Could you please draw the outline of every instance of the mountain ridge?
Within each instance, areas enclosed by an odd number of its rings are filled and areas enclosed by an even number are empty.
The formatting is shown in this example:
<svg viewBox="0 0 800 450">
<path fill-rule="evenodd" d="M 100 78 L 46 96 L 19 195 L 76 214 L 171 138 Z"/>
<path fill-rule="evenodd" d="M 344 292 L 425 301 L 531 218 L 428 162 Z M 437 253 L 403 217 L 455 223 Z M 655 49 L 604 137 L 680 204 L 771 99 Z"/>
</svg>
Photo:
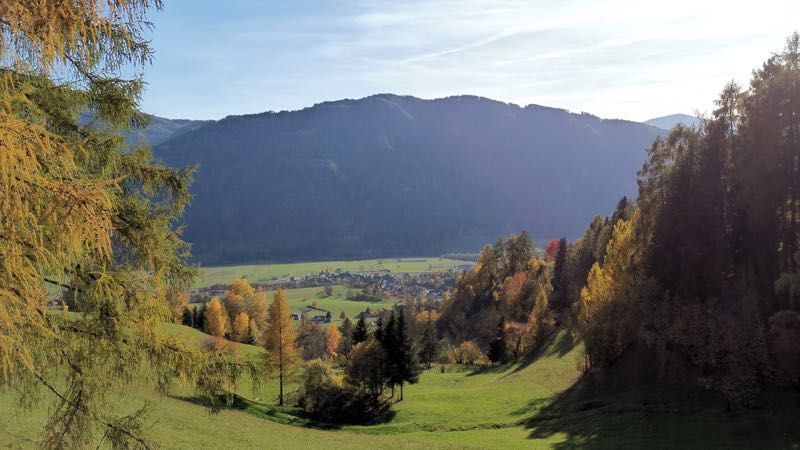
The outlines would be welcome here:
<svg viewBox="0 0 800 450">
<path fill-rule="evenodd" d="M 478 249 L 484 243 L 506 233 L 528 229 L 537 238 L 578 237 L 595 213 L 611 210 L 621 195 L 635 194 L 635 174 L 645 157 L 645 148 L 664 131 L 638 122 L 602 118 L 539 105 L 520 106 L 475 96 L 454 96 L 431 100 L 391 94 L 378 94 L 363 98 L 324 102 L 299 110 L 228 116 L 171 138 L 154 147 L 156 155 L 170 165 L 201 164 L 193 190 L 194 200 L 186 215 L 186 239 L 193 243 L 193 254 L 205 264 L 290 259 L 409 256 Z"/>
</svg>

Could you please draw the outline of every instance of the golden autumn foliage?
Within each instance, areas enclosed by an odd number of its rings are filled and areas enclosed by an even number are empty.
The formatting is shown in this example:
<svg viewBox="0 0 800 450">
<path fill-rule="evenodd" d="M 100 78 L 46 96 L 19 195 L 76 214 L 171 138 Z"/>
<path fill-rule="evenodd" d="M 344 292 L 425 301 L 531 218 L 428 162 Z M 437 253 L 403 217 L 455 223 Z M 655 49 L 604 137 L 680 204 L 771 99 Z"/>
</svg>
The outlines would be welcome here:
<svg viewBox="0 0 800 450">
<path fill-rule="evenodd" d="M 152 54 L 141 34 L 149 25 L 145 19 L 150 6 L 161 6 L 158 0 L 76 0 L 50 1 L 6 0 L 0 2 L 0 216 L 0 383 L 29 400 L 42 398 L 53 403 L 39 446 L 47 448 L 96 448 L 92 441 L 102 436 L 103 444 L 114 448 L 151 447 L 143 432 L 144 411 L 118 418 L 111 393 L 127 387 L 132 380 L 151 380 L 161 391 L 167 387 L 162 374 L 173 373 L 182 381 L 197 381 L 198 391 L 214 404 L 235 371 L 246 364 L 229 364 L 228 358 L 214 351 L 201 351 L 180 337 L 164 334 L 162 324 L 185 300 L 175 293 L 188 286 L 196 272 L 185 264 L 188 247 L 181 239 L 180 218 L 190 199 L 188 188 L 194 169 L 172 169 L 154 161 L 149 147 L 128 145 L 123 132 L 146 124 L 147 118 L 137 110 L 143 84 L 141 78 L 123 79 L 121 68 L 138 69 Z M 45 283 L 61 288 L 78 307 L 78 315 L 47 314 Z M 206 370 L 212 365 L 222 370 Z"/>
<path fill-rule="evenodd" d="M 145 17 L 148 9 L 161 7 L 161 0 L 86 0 L 52 1 L 4 0 L 2 4 L 2 25 L 0 29 L 5 39 L 0 47 L 4 56 L 13 60 L 30 62 L 46 70 L 57 64 L 67 64 L 74 60 L 88 66 L 101 66 L 114 69 L 128 63 L 140 65 L 150 61 L 151 52 L 146 42 L 141 37 L 141 32 L 148 27 Z"/>
<path fill-rule="evenodd" d="M 171 286 L 167 290 L 165 295 L 168 303 L 171 314 L 171 321 L 174 323 L 181 323 L 183 318 L 183 314 L 189 306 L 189 294 L 183 290 L 175 286 Z"/>
<path fill-rule="evenodd" d="M 452 352 L 449 356 L 450 360 L 455 363 L 469 365 L 482 364 L 486 364 L 488 360 L 473 341 L 469 340 L 463 342 L 457 347 Z"/>
<path fill-rule="evenodd" d="M 263 337 L 264 346 L 271 364 L 278 368 L 279 376 L 279 404 L 284 405 L 284 380 L 296 363 L 298 354 L 295 344 L 297 333 L 292 321 L 285 292 L 280 288 L 275 294 L 269 309 L 269 318 Z"/>
<path fill-rule="evenodd" d="M 585 336 L 587 361 L 591 365 L 606 365 L 611 363 L 621 354 L 634 338 L 641 319 L 640 303 L 647 295 L 649 284 L 641 269 L 642 261 L 641 246 L 637 245 L 636 228 L 640 218 L 640 211 L 636 210 L 630 220 L 620 220 L 615 224 L 612 237 L 607 246 L 605 260 L 602 266 L 595 263 L 589 274 L 586 287 L 581 290 L 581 301 L 578 319 L 581 332 Z"/>
<path fill-rule="evenodd" d="M 250 320 L 246 312 L 240 312 L 236 317 L 232 325 L 232 339 L 237 342 L 245 342 L 249 336 L 249 332 Z"/>
<path fill-rule="evenodd" d="M 326 334 L 327 338 L 327 345 L 326 352 L 328 357 L 332 359 L 336 357 L 338 352 L 339 345 L 341 338 L 341 334 L 337 326 L 330 326 L 327 330 Z"/>
<path fill-rule="evenodd" d="M 217 298 L 213 298 L 209 303 L 205 313 L 205 324 L 206 332 L 211 335 L 218 338 L 223 337 L 229 328 L 228 316 L 222 303 Z"/>
<path fill-rule="evenodd" d="M 260 288 L 250 296 L 245 298 L 244 306 L 247 313 L 251 320 L 255 321 L 259 329 L 265 329 L 268 318 L 268 307 L 266 299 L 266 292 Z"/>
<path fill-rule="evenodd" d="M 620 220 L 614 227 L 612 238 L 607 247 L 604 265 L 594 264 L 589 274 L 586 287 L 582 289 L 581 296 L 580 320 L 585 323 L 590 321 L 597 311 L 607 303 L 622 299 L 631 294 L 635 286 L 635 269 L 638 262 L 639 251 L 635 245 L 633 232 L 635 223 L 640 215 L 637 210 L 631 220 Z"/>
<path fill-rule="evenodd" d="M 439 314 L 436 310 L 431 309 L 429 310 L 418 312 L 415 318 L 417 326 L 421 328 L 425 326 L 429 323 L 433 323 L 435 324 Z"/>
</svg>

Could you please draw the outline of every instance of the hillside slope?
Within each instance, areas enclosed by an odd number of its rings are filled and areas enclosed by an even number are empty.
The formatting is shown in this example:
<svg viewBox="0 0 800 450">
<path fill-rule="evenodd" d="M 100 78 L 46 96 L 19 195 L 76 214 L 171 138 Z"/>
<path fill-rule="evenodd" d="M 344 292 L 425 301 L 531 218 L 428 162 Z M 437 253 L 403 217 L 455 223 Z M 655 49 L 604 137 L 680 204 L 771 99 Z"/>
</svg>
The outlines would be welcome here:
<svg viewBox="0 0 800 450">
<path fill-rule="evenodd" d="M 193 253 L 205 264 L 300 258 L 363 257 L 435 255 L 448 251 L 476 250 L 499 235 L 527 228 L 535 238 L 578 237 L 594 214 L 612 209 L 620 196 L 635 193 L 635 174 L 645 157 L 645 149 L 662 130 L 641 123 L 611 120 L 533 105 L 525 107 L 469 96 L 430 100 L 390 95 L 378 95 L 358 100 L 328 102 L 298 111 L 232 116 L 172 138 L 156 147 L 156 155 L 169 164 L 183 166 L 199 162 L 200 170 L 193 188 L 194 200 L 186 216 L 186 238 L 193 243 Z"/>
<path fill-rule="evenodd" d="M 574 346 L 567 334 L 561 333 L 551 339 L 536 358 L 528 363 L 478 369 L 450 366 L 445 370 L 428 370 L 423 373 L 418 384 L 407 386 L 405 399 L 393 406 L 397 413 L 391 422 L 370 426 L 349 426 L 327 430 L 316 429 L 298 414 L 297 408 L 274 406 L 278 383 L 274 378 L 264 381 L 255 392 L 244 380 L 238 392 L 247 398 L 259 397 L 261 402 L 248 401 L 213 415 L 196 403 L 191 389 L 176 385 L 166 397 L 143 385 L 135 384 L 126 389 L 123 395 L 111 402 L 115 411 L 131 413 L 145 404 L 150 405 L 145 430 L 158 448 L 343 448 L 520 448 L 721 448 L 792 448 L 798 435 L 776 427 L 765 426 L 764 414 L 712 414 L 679 415 L 642 410 L 615 410 L 591 404 L 579 411 L 560 410 L 555 406 L 579 376 L 577 361 L 582 358 L 581 345 Z M 0 393 L 0 448 L 33 448 L 37 446 L 49 412 L 47 402 L 34 404 L 32 410 L 18 409 L 10 392 Z M 184 334 L 199 342 L 205 335 L 194 330 L 170 325 L 170 332 Z"/>
</svg>

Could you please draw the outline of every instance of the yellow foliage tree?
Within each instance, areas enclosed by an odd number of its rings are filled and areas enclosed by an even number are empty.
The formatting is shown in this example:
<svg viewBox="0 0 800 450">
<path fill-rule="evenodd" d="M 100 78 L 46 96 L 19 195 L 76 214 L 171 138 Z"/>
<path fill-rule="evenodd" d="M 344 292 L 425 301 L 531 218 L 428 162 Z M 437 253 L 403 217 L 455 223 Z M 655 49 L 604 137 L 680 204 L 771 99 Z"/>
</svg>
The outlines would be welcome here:
<svg viewBox="0 0 800 450">
<path fill-rule="evenodd" d="M 591 269 L 587 281 L 587 285 L 581 290 L 581 297 L 580 320 L 585 323 L 591 320 L 592 316 L 607 303 L 624 297 L 632 291 L 635 285 L 636 265 L 639 261 L 639 253 L 634 241 L 634 226 L 639 216 L 638 209 L 630 221 L 620 220 L 615 224 L 612 237 L 607 246 L 605 261 L 602 267 L 596 262 Z"/>
<path fill-rule="evenodd" d="M 241 342 L 245 342 L 249 336 L 249 332 L 250 320 L 246 312 L 240 312 L 236 317 L 233 323 L 232 330 L 232 337 L 234 341 Z"/>
<path fill-rule="evenodd" d="M 268 318 L 268 308 L 266 298 L 266 294 L 262 288 L 260 288 L 252 295 L 245 298 L 245 308 L 251 320 L 255 321 L 257 328 L 263 330 L 266 326 Z"/>
<path fill-rule="evenodd" d="M 245 311 L 248 303 L 250 303 L 256 291 L 245 279 L 237 279 L 232 282 L 232 287 L 224 293 L 223 302 L 226 310 L 229 316 L 229 320 L 233 323 L 241 312 Z"/>
<path fill-rule="evenodd" d="M 469 340 L 463 342 L 453 350 L 450 356 L 451 361 L 455 363 L 468 365 L 481 364 L 485 364 L 487 360 L 486 356 L 482 353 L 476 344 L 473 341 Z"/>
<path fill-rule="evenodd" d="M 183 314 L 189 306 L 189 294 L 176 286 L 170 286 L 167 290 L 165 295 L 171 312 L 171 319 L 173 323 L 181 323 L 183 318 Z"/>
<path fill-rule="evenodd" d="M 251 286 L 247 280 L 240 278 L 242 279 L 237 279 L 232 282 L 232 288 L 228 291 L 243 298 L 248 298 L 255 294 L 255 289 Z"/>
<path fill-rule="evenodd" d="M 637 209 L 629 221 L 621 220 L 615 224 L 612 237 L 607 246 L 605 260 L 602 266 L 595 263 L 588 276 L 587 285 L 581 290 L 581 302 L 579 314 L 579 324 L 586 346 L 587 363 L 591 365 L 607 365 L 620 355 L 635 336 L 641 315 L 639 311 L 640 300 L 647 295 L 651 286 L 642 269 L 642 245 L 638 244 L 636 230 L 641 216 Z"/>
<path fill-rule="evenodd" d="M 269 309 L 269 318 L 263 339 L 268 358 L 273 365 L 277 367 L 279 374 L 279 405 L 284 405 L 284 380 L 296 363 L 297 357 L 297 350 L 295 346 L 296 330 L 292 322 L 285 292 L 280 288 L 275 294 Z"/>
<path fill-rule="evenodd" d="M 232 363 L 221 354 L 202 351 L 181 337 L 166 334 L 161 324 L 169 314 L 169 287 L 186 288 L 196 272 L 185 264 L 188 248 L 177 225 L 190 198 L 188 187 L 194 170 L 169 168 L 154 159 L 149 146 L 128 144 L 127 132 L 146 126 L 148 118 L 137 110 L 144 83 L 140 77 L 126 79 L 127 74 L 138 73 L 153 55 L 144 34 L 149 32 L 153 6 L 160 8 L 161 0 L 1 0 L 0 5 L 0 390 L 18 393 L 27 403 L 40 399 L 52 402 L 39 448 L 97 448 L 93 440 L 112 448 L 153 447 L 143 435 L 144 411 L 116 408 L 111 402 L 127 389 L 131 379 L 153 379 L 172 372 L 184 380 L 199 380 L 198 390 L 213 402 L 219 397 L 224 383 L 247 363 Z M 47 313 L 46 283 L 66 289 L 81 311 L 76 317 Z M 162 391 L 168 383 L 158 383 Z"/>
<path fill-rule="evenodd" d="M 326 352 L 328 357 L 332 359 L 336 357 L 339 345 L 341 338 L 341 333 L 335 325 L 331 325 L 328 329 L 326 333 L 327 339 L 327 345 Z"/>
<path fill-rule="evenodd" d="M 219 338 L 223 337 L 228 330 L 229 326 L 228 317 L 223 305 L 217 298 L 212 299 L 207 308 L 205 315 L 205 324 L 206 332 L 211 335 Z"/>
</svg>

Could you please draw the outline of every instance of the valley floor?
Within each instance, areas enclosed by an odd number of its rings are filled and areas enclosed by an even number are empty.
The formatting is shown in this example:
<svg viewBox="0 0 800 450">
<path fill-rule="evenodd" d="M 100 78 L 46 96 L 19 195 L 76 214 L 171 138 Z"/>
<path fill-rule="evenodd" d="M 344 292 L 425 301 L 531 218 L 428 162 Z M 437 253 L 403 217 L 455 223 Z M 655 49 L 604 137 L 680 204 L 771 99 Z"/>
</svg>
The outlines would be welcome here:
<svg viewBox="0 0 800 450">
<path fill-rule="evenodd" d="M 580 346 L 574 346 L 567 335 L 561 334 L 543 350 L 539 358 L 529 363 L 482 369 L 449 366 L 426 371 L 418 384 L 406 387 L 405 400 L 394 405 L 396 415 L 388 423 L 372 426 L 352 426 L 335 429 L 320 429 L 298 417 L 293 409 L 273 407 L 277 389 L 272 382 L 255 391 L 243 385 L 239 393 L 247 399 L 239 406 L 212 415 L 203 407 L 187 400 L 192 393 L 177 388 L 172 396 L 159 396 L 144 388 L 136 388 L 126 393 L 120 411 L 150 403 L 150 426 L 148 434 L 162 448 L 516 448 L 797 448 L 797 437 L 770 431 L 765 422 L 756 418 L 709 415 L 650 415 L 592 410 L 563 416 L 552 412 L 551 404 L 577 380 Z M 42 404 L 31 410 L 17 410 L 9 393 L 0 393 L 0 448 L 34 448 L 44 426 L 48 408 Z M 243 356 L 257 352 L 255 347 L 243 346 Z M 176 326 L 176 332 L 185 332 Z"/>
<path fill-rule="evenodd" d="M 436 257 L 419 257 L 417 258 L 389 258 L 366 260 L 348 260 L 316 261 L 289 263 L 270 263 L 243 265 L 210 267 L 201 267 L 200 275 L 195 284 L 196 288 L 205 287 L 217 284 L 230 284 L 232 280 L 239 278 L 245 278 L 251 283 L 264 283 L 291 276 L 300 277 L 325 271 L 334 271 L 339 270 L 357 273 L 367 273 L 387 270 L 393 273 L 411 273 L 440 272 L 447 271 L 456 266 L 472 263 L 467 261 Z"/>
</svg>

